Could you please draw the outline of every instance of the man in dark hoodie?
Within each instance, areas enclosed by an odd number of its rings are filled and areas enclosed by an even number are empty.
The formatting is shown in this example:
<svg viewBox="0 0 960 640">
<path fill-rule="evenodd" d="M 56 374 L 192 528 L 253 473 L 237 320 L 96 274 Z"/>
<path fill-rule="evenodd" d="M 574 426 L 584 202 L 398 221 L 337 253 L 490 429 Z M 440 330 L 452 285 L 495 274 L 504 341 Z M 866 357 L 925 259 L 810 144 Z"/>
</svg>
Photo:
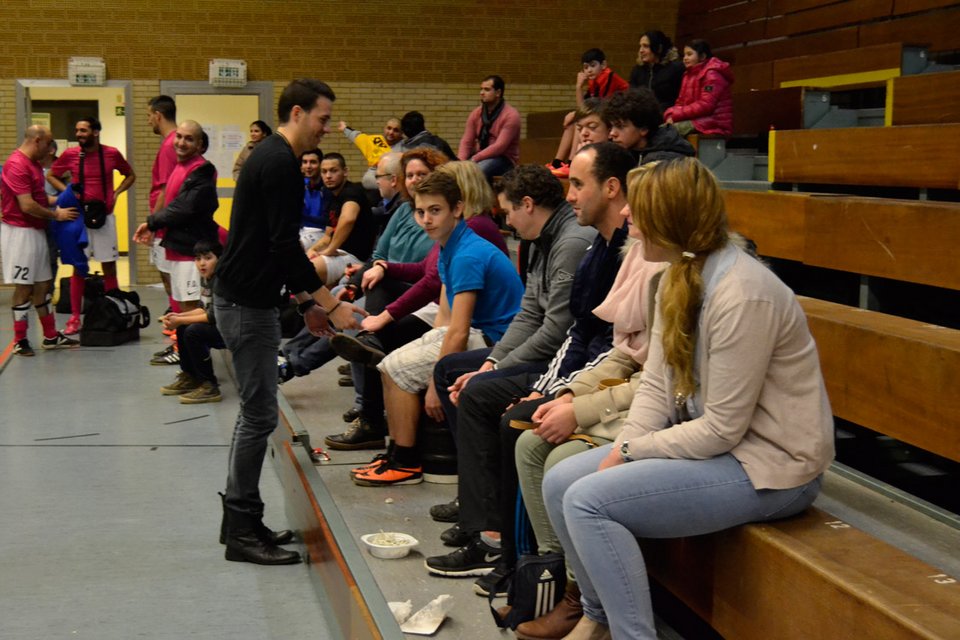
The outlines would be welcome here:
<svg viewBox="0 0 960 640">
<path fill-rule="evenodd" d="M 438 136 L 426 130 L 424 117 L 419 111 L 412 111 L 405 114 L 401 120 L 401 129 L 406 138 L 392 147 L 392 150 L 402 153 L 412 149 L 424 146 L 434 148 L 445 154 L 451 160 L 456 160 L 457 156 L 447 142 Z"/>
<path fill-rule="evenodd" d="M 695 151 L 691 145 L 679 135 L 673 126 L 663 126 L 663 114 L 655 96 L 649 89 L 642 88 L 615 94 L 608 99 L 603 108 L 603 119 L 610 123 L 610 139 L 632 153 L 637 159 L 639 165 L 654 161 L 695 155 Z"/>
</svg>

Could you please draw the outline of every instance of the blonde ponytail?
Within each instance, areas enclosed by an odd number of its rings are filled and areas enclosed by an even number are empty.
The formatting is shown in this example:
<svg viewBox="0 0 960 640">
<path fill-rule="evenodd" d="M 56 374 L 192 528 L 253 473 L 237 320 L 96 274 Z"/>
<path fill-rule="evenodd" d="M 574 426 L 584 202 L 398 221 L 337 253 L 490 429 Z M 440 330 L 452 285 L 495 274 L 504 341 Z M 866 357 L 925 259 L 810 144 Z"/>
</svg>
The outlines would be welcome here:
<svg viewBox="0 0 960 640">
<path fill-rule="evenodd" d="M 648 164 L 631 171 L 628 180 L 628 195 L 635 224 L 648 242 L 667 249 L 680 256 L 665 273 L 661 291 L 661 311 L 663 351 L 667 365 L 672 368 L 677 398 L 686 398 L 695 392 L 694 361 L 699 316 L 704 292 L 702 269 L 708 256 L 728 242 L 727 224 L 723 200 L 718 184 L 712 174 L 696 159 L 684 158 Z"/>
</svg>

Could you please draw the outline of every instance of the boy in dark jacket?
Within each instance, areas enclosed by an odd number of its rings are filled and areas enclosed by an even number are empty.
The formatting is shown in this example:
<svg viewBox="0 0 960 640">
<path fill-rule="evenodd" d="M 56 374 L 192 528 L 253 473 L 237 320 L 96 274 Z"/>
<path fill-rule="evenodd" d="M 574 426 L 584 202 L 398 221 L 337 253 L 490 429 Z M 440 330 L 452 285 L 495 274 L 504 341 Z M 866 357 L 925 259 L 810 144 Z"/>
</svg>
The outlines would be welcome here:
<svg viewBox="0 0 960 640">
<path fill-rule="evenodd" d="M 223 339 L 216 327 L 214 309 L 211 303 L 214 274 L 217 261 L 222 253 L 222 246 L 215 240 L 200 240 L 194 247 L 195 265 L 200 275 L 200 307 L 190 311 L 166 314 L 160 318 L 165 329 L 175 330 L 180 351 L 180 370 L 174 382 L 161 388 L 162 395 L 179 395 L 181 404 L 194 404 L 221 401 L 222 397 L 212 365 L 210 350 L 226 348 Z"/>
</svg>

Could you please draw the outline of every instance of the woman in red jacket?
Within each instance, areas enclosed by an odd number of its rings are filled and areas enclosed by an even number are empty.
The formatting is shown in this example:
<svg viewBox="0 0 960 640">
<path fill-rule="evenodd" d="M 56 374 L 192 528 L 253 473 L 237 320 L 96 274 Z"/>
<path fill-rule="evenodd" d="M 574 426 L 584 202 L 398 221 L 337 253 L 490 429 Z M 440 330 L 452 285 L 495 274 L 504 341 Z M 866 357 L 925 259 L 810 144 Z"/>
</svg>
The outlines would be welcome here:
<svg viewBox="0 0 960 640">
<path fill-rule="evenodd" d="M 686 137 L 693 133 L 716 136 L 731 136 L 733 129 L 733 109 L 731 87 L 734 80 L 730 64 L 713 56 L 706 41 L 698 39 L 692 41 L 684 47 L 683 62 L 686 68 L 678 98 L 674 106 L 666 110 L 664 116 L 666 122 L 675 126 L 680 134 Z"/>
</svg>

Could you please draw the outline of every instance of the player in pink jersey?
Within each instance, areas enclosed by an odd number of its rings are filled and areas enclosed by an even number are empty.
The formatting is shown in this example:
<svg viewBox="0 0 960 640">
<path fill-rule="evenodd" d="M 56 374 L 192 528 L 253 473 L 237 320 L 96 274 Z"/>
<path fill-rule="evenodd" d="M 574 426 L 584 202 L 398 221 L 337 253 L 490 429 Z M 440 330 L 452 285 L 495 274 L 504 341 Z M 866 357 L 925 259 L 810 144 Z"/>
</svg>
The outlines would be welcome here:
<svg viewBox="0 0 960 640">
<path fill-rule="evenodd" d="M 175 132 L 177 127 L 176 116 L 176 104 L 172 96 L 160 95 L 151 99 L 148 103 L 148 121 L 154 134 L 161 136 L 162 140 L 154 161 L 151 174 L 151 185 L 149 203 L 150 208 L 148 214 L 156 213 L 164 204 L 164 192 L 170 175 L 177 164 L 177 156 L 174 147 Z M 178 304 L 171 298 L 170 269 L 165 256 L 165 250 L 159 245 L 163 237 L 163 232 L 156 234 L 150 250 L 151 263 L 158 269 L 172 312 L 179 312 Z"/>
<path fill-rule="evenodd" d="M 35 125 L 27 129 L 22 143 L 8 158 L 0 175 L 0 205 L 2 212 L 0 223 L 0 251 L 5 283 L 15 285 L 12 302 L 15 337 L 13 354 L 23 356 L 33 356 L 34 352 L 27 338 L 27 318 L 31 302 L 35 308 L 43 329 L 42 349 L 52 349 L 76 346 L 77 342 L 56 331 L 55 318 L 49 308 L 52 274 L 45 231 L 49 220 L 68 221 L 77 218 L 78 212 L 73 208 L 49 208 L 51 202 L 44 190 L 43 173 L 39 160 L 47 154 L 52 143 L 52 134 L 46 127 Z"/>
<path fill-rule="evenodd" d="M 88 257 L 101 261 L 104 274 L 104 283 L 107 290 L 118 288 L 116 261 L 118 257 L 116 225 L 113 211 L 117 197 L 132 186 L 136 179 L 135 172 L 117 148 L 100 144 L 101 124 L 97 118 L 90 116 L 77 121 L 75 132 L 78 146 L 66 149 L 47 174 L 47 181 L 61 192 L 67 188 L 63 180 L 68 173 L 73 183 L 81 183 L 84 203 L 99 202 L 105 206 L 107 214 L 105 223 L 99 228 L 88 228 L 89 244 L 87 248 Z M 71 304 L 74 309 L 81 308 L 83 292 L 83 278 L 71 278 Z M 113 189 L 113 171 L 118 171 L 124 178 L 120 185 Z M 69 328 L 79 330 L 79 324 Z M 81 171 L 81 158 L 83 158 L 83 170 Z"/>
</svg>

